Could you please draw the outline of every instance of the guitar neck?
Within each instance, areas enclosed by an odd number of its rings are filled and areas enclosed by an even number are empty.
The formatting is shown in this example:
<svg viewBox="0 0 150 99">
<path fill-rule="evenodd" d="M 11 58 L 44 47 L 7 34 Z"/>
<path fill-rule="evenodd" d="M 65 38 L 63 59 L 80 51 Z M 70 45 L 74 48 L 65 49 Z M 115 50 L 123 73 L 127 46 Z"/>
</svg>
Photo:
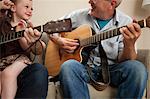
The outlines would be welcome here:
<svg viewBox="0 0 150 99">
<path fill-rule="evenodd" d="M 41 32 L 45 32 L 49 34 L 57 33 L 62 32 L 67 32 L 72 30 L 72 28 L 71 19 L 69 18 L 67 19 L 55 21 L 51 21 L 46 23 L 46 24 L 35 27 L 33 28 L 36 29 Z M 22 31 L 17 32 L 11 31 L 9 32 L 11 33 L 7 33 L 3 35 L 0 35 L 0 45 L 2 44 L 16 40 L 23 36 L 24 30 Z"/>
<path fill-rule="evenodd" d="M 119 29 L 123 27 L 125 26 L 122 26 L 122 27 L 116 28 L 105 32 L 99 33 L 88 38 L 84 39 L 81 41 L 80 42 L 80 46 L 84 46 L 94 44 L 106 39 L 111 38 L 122 34 L 120 33 Z M 141 26 L 139 27 L 144 28 L 146 23 L 144 23 L 144 20 L 139 21 L 137 23 Z"/>
</svg>

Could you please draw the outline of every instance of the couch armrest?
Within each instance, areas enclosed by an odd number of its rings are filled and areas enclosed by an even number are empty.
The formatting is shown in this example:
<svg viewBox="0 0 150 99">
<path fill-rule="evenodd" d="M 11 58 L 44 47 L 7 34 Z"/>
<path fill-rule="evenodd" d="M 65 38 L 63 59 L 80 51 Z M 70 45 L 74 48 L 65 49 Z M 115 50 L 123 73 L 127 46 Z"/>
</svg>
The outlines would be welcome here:
<svg viewBox="0 0 150 99">
<path fill-rule="evenodd" d="M 147 90 L 147 99 L 150 99 L 150 49 L 138 49 L 138 60 L 142 62 L 147 68 L 148 73 L 148 77 Z"/>
<path fill-rule="evenodd" d="M 137 59 L 143 63 L 147 68 L 149 71 L 150 69 L 150 49 L 138 49 L 137 54 L 138 52 L 138 58 Z"/>
</svg>

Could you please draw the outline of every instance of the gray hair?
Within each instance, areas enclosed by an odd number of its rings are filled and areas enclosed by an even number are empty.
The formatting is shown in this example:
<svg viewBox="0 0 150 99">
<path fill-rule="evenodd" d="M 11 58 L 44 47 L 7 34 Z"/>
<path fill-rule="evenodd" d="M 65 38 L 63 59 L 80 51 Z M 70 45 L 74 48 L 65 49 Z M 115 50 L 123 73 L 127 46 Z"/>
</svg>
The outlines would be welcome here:
<svg viewBox="0 0 150 99">
<path fill-rule="evenodd" d="M 117 7 L 118 7 L 122 1 L 123 0 L 116 0 L 117 2 L 116 8 Z"/>
</svg>

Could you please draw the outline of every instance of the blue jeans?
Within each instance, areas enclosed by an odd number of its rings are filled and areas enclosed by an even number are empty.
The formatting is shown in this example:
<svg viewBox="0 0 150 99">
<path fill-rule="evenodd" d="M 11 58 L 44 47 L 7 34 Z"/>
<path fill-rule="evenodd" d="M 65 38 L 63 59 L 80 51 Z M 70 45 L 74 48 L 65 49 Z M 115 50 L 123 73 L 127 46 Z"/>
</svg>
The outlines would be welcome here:
<svg viewBox="0 0 150 99">
<path fill-rule="evenodd" d="M 118 87 L 118 92 L 116 98 L 132 98 L 141 99 L 141 98 L 143 95 L 144 90 L 146 86 L 147 78 L 147 71 L 144 65 L 138 61 L 134 60 L 127 60 L 129 61 L 122 62 L 122 63 L 109 66 L 110 75 L 111 79 L 111 85 Z M 90 79 L 86 69 L 86 66 L 83 65 L 79 62 L 75 60 L 68 60 L 62 64 L 60 73 L 59 78 L 60 82 L 63 92 L 64 98 L 79 99 L 90 99 L 89 92 L 87 85 Z M 97 69 L 99 68 L 95 68 L 91 71 L 93 71 L 93 75 L 92 73 L 94 79 L 98 79 L 101 75 L 101 72 L 99 75 L 98 71 L 101 71 Z M 103 97 L 98 97 L 101 98 Z"/>
<path fill-rule="evenodd" d="M 46 68 L 43 65 L 36 63 L 33 64 L 28 66 L 22 71 L 18 77 L 17 81 L 18 87 L 16 95 L 16 99 L 27 99 L 25 98 L 34 99 L 46 99 L 48 88 L 48 72 Z"/>
</svg>

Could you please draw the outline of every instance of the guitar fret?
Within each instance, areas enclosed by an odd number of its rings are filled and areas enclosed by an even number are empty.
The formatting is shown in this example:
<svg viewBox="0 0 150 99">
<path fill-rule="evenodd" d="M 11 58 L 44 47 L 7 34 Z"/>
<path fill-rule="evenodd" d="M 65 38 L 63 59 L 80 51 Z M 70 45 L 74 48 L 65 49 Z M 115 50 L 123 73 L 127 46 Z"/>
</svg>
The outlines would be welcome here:
<svg viewBox="0 0 150 99">
<path fill-rule="evenodd" d="M 98 38 L 96 34 L 94 43 L 97 42 L 98 42 Z"/>
<path fill-rule="evenodd" d="M 104 37 L 105 40 L 106 38 L 106 33 L 103 33 Z"/>
<path fill-rule="evenodd" d="M 98 34 L 100 35 L 100 40 L 103 40 L 102 34 Z"/>
<path fill-rule="evenodd" d="M 2 38 L 2 43 L 5 39 L 5 35 L 3 33 Z"/>
<path fill-rule="evenodd" d="M 113 37 L 113 30 L 111 30 L 110 33 L 110 37 Z"/>
<path fill-rule="evenodd" d="M 13 39 L 15 34 L 16 33 L 11 33 L 11 38 L 9 39 Z"/>
<path fill-rule="evenodd" d="M 113 36 L 117 35 L 116 34 L 116 30 L 114 28 L 113 33 L 114 31 Z"/>
<path fill-rule="evenodd" d="M 112 37 L 111 36 L 111 31 L 108 31 L 108 38 Z"/>
<path fill-rule="evenodd" d="M 7 40 L 10 40 L 10 36 L 12 35 L 8 34 L 7 36 Z"/>
<path fill-rule="evenodd" d="M 2 41 L 2 36 L 0 36 L 0 44 Z"/>
<path fill-rule="evenodd" d="M 89 46 L 90 42 L 91 38 L 90 38 L 86 41 L 88 41 L 87 43 Z"/>
<path fill-rule="evenodd" d="M 83 46 L 87 44 L 88 46 L 88 39 L 84 39 L 84 41 Z"/>
<path fill-rule="evenodd" d="M 98 36 L 97 34 L 96 39 L 97 37 L 96 42 L 100 41 L 99 38 L 99 34 Z"/>
<path fill-rule="evenodd" d="M 10 38 L 10 34 L 7 35 L 7 40 L 11 39 Z"/>
<path fill-rule="evenodd" d="M 118 28 L 115 29 L 116 35 L 118 35 Z"/>
<path fill-rule="evenodd" d="M 104 38 L 104 33 L 102 33 L 102 40 L 104 40 L 105 36 Z"/>
<path fill-rule="evenodd" d="M 95 36 L 90 38 L 93 40 L 92 41 L 90 44 L 93 44 L 95 40 Z"/>
<path fill-rule="evenodd" d="M 11 33 L 10 36 L 9 40 L 11 40 L 13 37 L 14 33 Z"/>
<path fill-rule="evenodd" d="M 91 37 L 88 43 L 89 44 L 91 44 L 93 39 L 93 37 Z"/>
<path fill-rule="evenodd" d="M 95 38 L 95 42 L 98 42 L 98 35 L 96 35 Z"/>
<path fill-rule="evenodd" d="M 2 39 L 2 43 L 5 39 L 5 35 L 3 35 Z"/>
<path fill-rule="evenodd" d="M 109 32 L 105 31 L 107 32 L 104 32 L 105 36 L 105 40 L 106 39 L 108 38 L 108 34 L 107 33 Z"/>
<path fill-rule="evenodd" d="M 106 33 L 104 33 L 104 39 L 108 38 L 107 37 Z"/>
<path fill-rule="evenodd" d="M 1 42 L 3 42 L 3 34 L 0 38 Z"/>
<path fill-rule="evenodd" d="M 15 38 L 17 38 L 17 33 L 15 33 Z"/>
<path fill-rule="evenodd" d="M 117 34 L 116 29 L 114 29 L 114 36 L 118 35 Z"/>
<path fill-rule="evenodd" d="M 88 41 L 88 44 L 91 44 L 91 39 L 92 39 L 91 37 Z"/>
<path fill-rule="evenodd" d="M 96 36 L 94 36 L 92 44 L 93 43 L 96 41 Z"/>
<path fill-rule="evenodd" d="M 105 33 L 106 37 L 105 39 L 109 38 L 109 31 L 108 31 Z"/>
<path fill-rule="evenodd" d="M 80 46 L 83 46 L 87 44 L 87 40 L 85 39 L 84 38 L 82 45 Z"/>
<path fill-rule="evenodd" d="M 120 28 L 116 28 L 117 34 L 118 35 L 120 35 L 121 34 L 119 30 L 121 27 Z"/>
<path fill-rule="evenodd" d="M 5 42 L 6 40 L 6 36 L 5 34 L 3 39 L 4 39 Z"/>
<path fill-rule="evenodd" d="M 88 45 L 88 40 L 86 40 L 88 39 L 84 40 L 84 44 L 87 45 Z"/>
<path fill-rule="evenodd" d="M 104 34 L 105 33 L 102 33 L 103 41 L 105 37 Z"/>
<path fill-rule="evenodd" d="M 83 46 L 85 42 L 85 40 L 84 39 L 81 43 L 80 41 L 80 46 Z"/>
<path fill-rule="evenodd" d="M 94 42 L 98 42 L 99 40 L 99 35 L 96 36 L 96 41 Z"/>
<path fill-rule="evenodd" d="M 8 39 L 8 35 L 6 35 L 5 38 L 6 42 Z"/>
</svg>

